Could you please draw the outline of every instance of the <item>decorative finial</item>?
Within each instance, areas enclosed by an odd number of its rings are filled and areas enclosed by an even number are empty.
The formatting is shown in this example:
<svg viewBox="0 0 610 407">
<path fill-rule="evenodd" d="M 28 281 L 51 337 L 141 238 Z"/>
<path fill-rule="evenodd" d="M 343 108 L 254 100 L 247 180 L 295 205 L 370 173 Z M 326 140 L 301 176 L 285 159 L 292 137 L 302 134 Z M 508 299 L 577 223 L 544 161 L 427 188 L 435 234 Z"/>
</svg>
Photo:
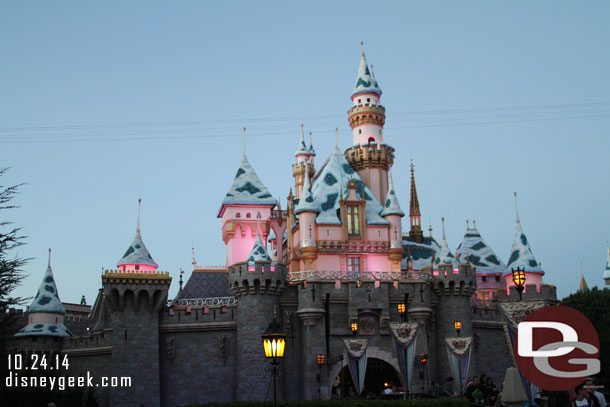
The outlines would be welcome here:
<svg viewBox="0 0 610 407">
<path fill-rule="evenodd" d="M 184 270 L 180 269 L 180 274 L 179 287 L 179 291 L 182 291 L 183 285 L 183 278 Z"/>
<path fill-rule="evenodd" d="M 441 217 L 442 227 L 442 240 L 445 241 L 446 241 L 445 227 L 444 223 L 445 219 L 444 217 Z"/>
<path fill-rule="evenodd" d="M 304 125 L 305 124 L 301 123 L 301 139 L 304 140 Z"/>
<path fill-rule="evenodd" d="M 246 127 L 244 127 L 243 130 L 243 158 L 245 159 L 247 158 L 246 153 Z"/>
<path fill-rule="evenodd" d="M 52 268 L 51 267 L 51 248 L 49 248 L 48 251 L 49 252 L 48 255 L 48 269 Z"/>
<path fill-rule="evenodd" d="M 310 137 L 310 146 L 313 145 L 312 134 L 312 132 L 309 133 Z"/>
<path fill-rule="evenodd" d="M 476 229 L 476 220 L 473 220 L 473 229 L 477 230 Z"/>
<path fill-rule="evenodd" d="M 371 63 L 371 76 L 373 79 L 374 80 L 375 80 L 375 76 L 373 68 L 373 66 Z"/>
<path fill-rule="evenodd" d="M 139 198 L 138 201 L 138 209 L 137 226 L 137 232 L 140 232 L 140 221 L 141 203 L 141 198 Z"/>
<path fill-rule="evenodd" d="M 467 228 L 467 230 L 470 229 L 469 226 L 469 220 L 466 220 Z"/>
<path fill-rule="evenodd" d="M 519 215 L 517 201 L 517 192 L 514 192 L 515 205 L 516 213 L 516 220 L 517 224 L 520 224 L 520 220 Z"/>
<path fill-rule="evenodd" d="M 197 264 L 195 256 L 195 253 L 194 242 L 192 242 L 192 263 L 194 267 Z"/>
<path fill-rule="evenodd" d="M 363 58 L 365 56 L 364 47 L 364 43 L 365 42 L 361 41 L 361 49 Z"/>
<path fill-rule="evenodd" d="M 340 152 L 339 148 L 338 139 L 338 127 L 336 127 L 335 132 L 335 150 L 336 152 Z"/>
<path fill-rule="evenodd" d="M 432 237 L 432 233 L 433 229 L 432 228 L 431 215 L 429 215 L 429 228 L 428 228 L 430 235 L 430 237 Z"/>
</svg>

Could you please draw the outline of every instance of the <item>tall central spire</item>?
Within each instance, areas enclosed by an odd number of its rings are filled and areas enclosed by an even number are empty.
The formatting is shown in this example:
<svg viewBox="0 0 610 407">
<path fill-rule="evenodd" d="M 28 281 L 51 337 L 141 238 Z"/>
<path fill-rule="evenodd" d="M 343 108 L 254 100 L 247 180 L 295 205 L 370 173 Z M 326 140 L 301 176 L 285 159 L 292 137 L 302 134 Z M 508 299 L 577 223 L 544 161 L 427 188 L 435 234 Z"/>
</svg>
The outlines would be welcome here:
<svg viewBox="0 0 610 407">
<path fill-rule="evenodd" d="M 420 242 L 423 241 L 423 232 L 421 228 L 421 215 L 417 193 L 415 180 L 414 173 L 414 165 L 412 160 L 410 165 L 411 177 L 411 185 L 410 208 L 409 214 L 410 218 L 410 227 L 409 236 L 415 239 L 416 242 Z"/>
</svg>

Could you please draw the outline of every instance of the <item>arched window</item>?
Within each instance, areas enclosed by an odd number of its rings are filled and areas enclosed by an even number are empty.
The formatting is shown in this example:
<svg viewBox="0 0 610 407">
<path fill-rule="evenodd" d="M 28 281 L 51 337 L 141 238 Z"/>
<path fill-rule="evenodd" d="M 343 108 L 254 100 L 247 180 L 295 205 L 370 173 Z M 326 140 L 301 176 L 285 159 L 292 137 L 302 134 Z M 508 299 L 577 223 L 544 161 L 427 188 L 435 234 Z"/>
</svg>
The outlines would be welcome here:
<svg viewBox="0 0 610 407">
<path fill-rule="evenodd" d="M 241 215 L 238 211 L 236 214 L 236 218 L 241 218 Z"/>
<path fill-rule="evenodd" d="M 247 213 L 246 216 L 246 218 L 251 218 L 251 214 L 249 213 Z"/>
<path fill-rule="evenodd" d="M 373 137 L 369 137 L 368 142 L 370 144 L 375 142 L 375 138 Z"/>
</svg>

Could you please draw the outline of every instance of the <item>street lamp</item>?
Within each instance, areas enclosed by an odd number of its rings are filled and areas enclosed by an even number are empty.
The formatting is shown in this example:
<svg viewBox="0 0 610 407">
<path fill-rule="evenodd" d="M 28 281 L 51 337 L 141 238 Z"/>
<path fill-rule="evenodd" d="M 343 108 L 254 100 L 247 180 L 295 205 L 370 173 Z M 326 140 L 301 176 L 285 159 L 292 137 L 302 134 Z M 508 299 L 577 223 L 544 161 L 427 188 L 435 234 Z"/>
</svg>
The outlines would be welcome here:
<svg viewBox="0 0 610 407">
<path fill-rule="evenodd" d="M 424 379 L 422 383 L 422 393 L 425 393 L 425 387 L 427 387 L 427 382 L 425 372 L 425 367 L 428 361 L 428 354 L 424 353 L 420 353 L 422 354 L 419 354 L 419 361 L 422 366 L 422 378 Z"/>
<path fill-rule="evenodd" d="M 521 301 L 522 299 L 522 294 L 524 290 L 524 285 L 526 280 L 525 271 L 524 269 L 518 267 L 516 270 L 511 268 L 512 275 L 513 281 L 516 287 L 517 292 L 519 293 L 520 299 Z"/>
<path fill-rule="evenodd" d="M 286 336 L 282 330 L 280 325 L 276 318 L 276 314 L 275 311 L 273 320 L 269 325 L 267 329 L 262 336 L 262 342 L 266 358 L 270 358 L 271 360 L 273 383 L 273 406 L 277 407 L 277 368 L 279 363 L 278 359 L 283 358 L 285 346 L 285 336 Z"/>
<path fill-rule="evenodd" d="M 458 337 L 459 336 L 462 326 L 462 322 L 458 320 L 454 321 L 454 327 L 456 331 Z"/>
<path fill-rule="evenodd" d="M 356 335 L 358 331 L 358 322 L 354 321 L 353 320 L 350 324 L 350 327 L 354 335 Z"/>
<path fill-rule="evenodd" d="M 325 355 L 319 354 L 316 357 L 316 364 L 318 365 L 319 371 L 316 376 L 318 387 L 319 399 L 321 399 L 321 374 L 322 366 L 326 364 L 326 359 Z"/>
<path fill-rule="evenodd" d="M 407 319 L 408 321 L 407 307 L 409 294 L 405 293 L 404 303 L 399 303 L 397 306 L 398 313 L 399 313 L 403 321 L 403 322 Z"/>
</svg>

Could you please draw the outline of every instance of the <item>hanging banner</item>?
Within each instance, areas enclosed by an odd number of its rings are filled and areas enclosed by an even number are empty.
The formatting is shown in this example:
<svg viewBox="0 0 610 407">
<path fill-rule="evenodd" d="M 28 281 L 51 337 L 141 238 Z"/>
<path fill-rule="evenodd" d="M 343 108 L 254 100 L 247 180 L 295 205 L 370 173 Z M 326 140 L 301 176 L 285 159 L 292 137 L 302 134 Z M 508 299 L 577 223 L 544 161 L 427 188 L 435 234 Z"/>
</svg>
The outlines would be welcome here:
<svg viewBox="0 0 610 407">
<path fill-rule="evenodd" d="M 389 328 L 394 344 L 396 355 L 404 384 L 406 389 L 411 393 L 411 382 L 413 371 L 417 334 L 419 326 L 415 321 L 410 323 L 390 323 Z"/>
<path fill-rule="evenodd" d="M 457 337 L 453 338 L 446 338 L 447 347 L 450 365 L 454 377 L 458 378 L 458 383 L 462 394 L 466 384 L 470 365 L 472 345 L 472 337 Z"/>
<path fill-rule="evenodd" d="M 366 351 L 368 344 L 368 339 L 344 339 L 343 342 L 345 348 L 348 356 L 348 363 L 353 382 L 354 382 L 355 389 L 358 395 L 360 395 L 364 387 L 364 383 L 367 363 Z"/>
<path fill-rule="evenodd" d="M 540 308 L 546 306 L 546 301 L 521 301 L 517 302 L 502 302 L 498 304 L 505 323 L 503 328 L 504 328 L 506 342 L 513 365 L 517 366 L 514 358 L 513 347 L 518 325 L 521 322 L 531 313 Z M 533 396 L 536 394 L 537 388 L 531 383 L 519 372 L 523 386 L 529 401 L 530 405 L 533 403 Z"/>
</svg>

